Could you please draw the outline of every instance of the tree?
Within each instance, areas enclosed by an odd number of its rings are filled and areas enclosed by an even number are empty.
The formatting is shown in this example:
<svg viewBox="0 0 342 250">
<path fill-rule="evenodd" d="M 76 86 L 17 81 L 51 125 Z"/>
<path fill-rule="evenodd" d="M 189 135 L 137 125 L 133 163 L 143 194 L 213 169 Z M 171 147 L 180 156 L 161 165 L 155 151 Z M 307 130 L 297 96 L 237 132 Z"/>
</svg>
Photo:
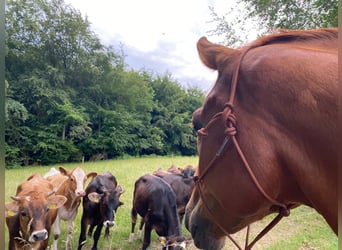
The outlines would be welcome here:
<svg viewBox="0 0 342 250">
<path fill-rule="evenodd" d="M 218 15 L 212 7 L 210 8 L 212 17 L 212 22 L 216 23 L 216 29 L 209 31 L 209 34 L 223 36 L 223 44 L 234 47 L 242 45 L 248 41 L 247 34 L 251 31 L 257 31 L 258 36 L 278 28 L 285 29 L 309 29 L 329 27 L 338 27 L 338 0 L 251 0 L 237 0 L 236 5 L 231 7 L 228 13 L 222 16 Z"/>
<path fill-rule="evenodd" d="M 247 17 L 258 17 L 262 23 L 266 25 L 270 30 L 275 28 L 292 29 L 307 29 L 329 27 L 337 27 L 338 21 L 338 0 L 280 0 L 282 1 L 274 0 L 239 0 L 247 4 Z"/>
<path fill-rule="evenodd" d="M 162 77 L 160 76 L 155 79 L 151 83 L 155 93 L 155 105 L 152 114 L 152 124 L 162 130 L 164 134 L 164 152 L 167 154 L 177 154 L 192 155 L 196 154 L 196 136 L 192 128 L 191 123 L 192 114 L 195 109 L 201 106 L 204 99 L 204 93 L 195 88 L 188 89 L 188 91 L 182 88 L 177 82 L 173 81 L 169 75 L 166 75 Z"/>
<path fill-rule="evenodd" d="M 44 163 L 67 161 L 79 157 L 80 153 L 74 144 L 92 131 L 89 125 L 89 117 L 84 108 L 78 104 L 79 96 L 89 86 L 96 83 L 100 75 L 112 65 L 110 61 L 112 54 L 108 53 L 105 57 L 101 56 L 105 50 L 98 39 L 90 29 L 90 23 L 82 18 L 80 12 L 65 4 L 63 0 L 20 0 L 16 1 L 10 0 L 6 2 L 6 46 L 7 50 L 6 59 L 6 78 L 10 95 L 6 100 L 10 109 L 19 108 L 20 103 L 27 112 L 27 118 L 17 125 L 16 129 L 25 134 L 25 144 L 14 143 L 15 136 L 12 124 L 17 120 L 12 114 L 6 121 L 6 129 L 7 157 L 12 152 L 27 152 L 28 157 L 26 161 L 32 163 L 38 161 Z M 44 156 L 48 151 L 52 151 L 50 155 Z"/>
<path fill-rule="evenodd" d="M 169 76 L 155 76 L 145 71 L 126 70 L 122 46 L 118 52 L 112 47 L 103 46 L 96 35 L 92 32 L 87 18 L 83 18 L 80 13 L 62 0 L 7 0 L 6 5 L 6 67 L 5 71 L 7 84 L 6 104 L 6 165 L 50 164 L 65 162 L 79 161 L 84 157 L 86 161 L 97 155 L 113 158 L 127 155 L 138 156 L 146 154 L 164 155 L 169 154 L 196 154 L 196 136 L 190 124 L 192 112 L 203 102 L 203 93 L 197 89 L 184 89 Z"/>
</svg>

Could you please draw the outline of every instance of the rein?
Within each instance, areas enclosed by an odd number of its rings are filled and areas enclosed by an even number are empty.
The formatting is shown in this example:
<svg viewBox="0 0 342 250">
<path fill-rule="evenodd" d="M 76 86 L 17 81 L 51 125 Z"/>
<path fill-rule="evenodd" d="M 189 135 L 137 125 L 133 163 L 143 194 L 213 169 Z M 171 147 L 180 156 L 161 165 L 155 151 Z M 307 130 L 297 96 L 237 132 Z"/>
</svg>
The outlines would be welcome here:
<svg viewBox="0 0 342 250">
<path fill-rule="evenodd" d="M 282 218 L 290 215 L 291 205 L 287 205 L 277 201 L 267 194 L 267 193 L 257 179 L 244 154 L 235 136 L 237 132 L 236 125 L 236 117 L 233 112 L 234 102 L 240 67 L 243 58 L 252 47 L 249 47 L 243 51 L 239 59 L 238 63 L 233 72 L 232 84 L 229 99 L 225 105 L 223 111 L 218 113 L 212 117 L 208 124 L 205 127 L 198 130 L 198 134 L 202 136 L 208 136 L 207 129 L 217 118 L 223 117 L 226 121 L 226 127 L 224 132 L 226 135 L 221 145 L 212 159 L 200 175 L 196 176 L 194 179 L 201 198 L 204 205 L 216 224 L 226 235 L 239 250 L 251 250 L 255 243 L 259 240 L 275 226 Z M 246 238 L 245 243 L 245 247 L 241 248 L 237 242 L 232 237 L 215 218 L 207 203 L 205 201 L 201 186 L 204 185 L 204 178 L 210 168 L 214 165 L 221 155 L 225 147 L 229 140 L 232 140 L 235 147 L 247 171 L 253 182 L 261 194 L 272 204 L 280 208 L 277 216 L 257 235 L 251 243 L 249 243 L 249 237 L 250 225 L 247 226 Z"/>
</svg>

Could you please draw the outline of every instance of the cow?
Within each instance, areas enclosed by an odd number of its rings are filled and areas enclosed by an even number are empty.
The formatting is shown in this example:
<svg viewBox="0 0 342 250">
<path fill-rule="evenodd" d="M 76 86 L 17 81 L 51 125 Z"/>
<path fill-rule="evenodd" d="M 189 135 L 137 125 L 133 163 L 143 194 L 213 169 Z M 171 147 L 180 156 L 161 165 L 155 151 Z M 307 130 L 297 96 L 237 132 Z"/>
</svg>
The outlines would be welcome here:
<svg viewBox="0 0 342 250">
<path fill-rule="evenodd" d="M 182 224 L 186 206 L 189 200 L 194 186 L 193 177 L 195 172 L 195 168 L 190 165 L 186 166 L 185 168 L 181 168 L 173 165 L 166 171 L 160 168 L 153 172 L 153 174 L 161 178 L 169 184 L 174 192 L 176 196 L 176 202 L 177 210 L 180 222 Z M 142 231 L 144 224 L 144 220 L 141 221 L 138 231 L 138 237 L 141 237 Z"/>
<path fill-rule="evenodd" d="M 176 196 L 176 201 L 177 209 L 181 225 L 182 223 L 183 217 L 185 213 L 185 208 L 189 200 L 194 186 L 193 175 L 193 174 L 189 176 L 189 171 L 185 176 L 183 173 L 184 170 L 181 170 L 181 173 L 176 173 L 168 172 L 171 170 L 165 171 L 161 169 L 159 169 L 155 171 L 154 170 L 153 174 L 161 178 L 169 184 L 174 192 Z"/>
<path fill-rule="evenodd" d="M 183 176 L 188 177 L 193 177 L 195 173 L 196 169 L 197 168 L 190 165 L 188 165 L 184 168 L 181 168 L 174 165 L 172 165 L 168 168 L 167 172 L 174 173 L 182 174 Z"/>
<path fill-rule="evenodd" d="M 152 174 L 145 174 L 136 181 L 133 196 L 133 206 L 131 211 L 132 223 L 131 233 L 129 238 L 129 242 L 133 242 L 134 236 L 134 230 L 136 223 L 138 214 L 140 215 L 145 226 L 144 236 L 142 249 L 145 250 L 150 245 L 152 228 L 154 229 L 158 235 L 167 238 L 166 242 L 163 247 L 163 249 L 181 249 L 181 241 L 183 244 L 185 239 L 181 233 L 181 226 L 177 212 L 176 201 L 176 197 L 170 185 L 162 179 Z M 172 240 L 174 244 L 169 244 Z"/>
<path fill-rule="evenodd" d="M 88 178 L 94 178 L 98 173 L 92 172 L 86 174 L 84 170 L 80 167 L 76 167 L 70 171 L 63 167 L 59 167 L 59 171 L 53 168 L 47 173 L 44 176 L 47 180 L 51 182 L 56 189 L 57 189 L 56 194 L 63 195 L 67 198 L 67 202 L 62 206 L 58 210 L 57 217 L 55 221 L 53 226 L 54 234 L 54 241 L 52 247 L 53 250 L 58 250 L 58 239 L 61 232 L 60 225 L 60 220 L 68 221 L 67 232 L 66 244 L 64 249 L 71 250 L 72 236 L 74 224 L 74 221 L 77 215 L 79 206 L 81 201 L 81 197 L 85 196 L 84 185 Z"/>
<path fill-rule="evenodd" d="M 124 205 L 119 199 L 124 190 L 117 182 L 116 178 L 109 172 L 105 172 L 102 174 L 98 175 L 90 182 L 85 190 L 86 194 L 83 198 L 82 204 L 83 206 L 83 212 L 81 220 L 81 229 L 78 248 L 80 250 L 85 243 L 87 226 L 90 225 L 88 236 L 91 237 L 94 229 L 96 227 L 93 237 L 94 241 L 91 249 L 96 250 L 103 225 L 105 228 L 105 237 L 109 237 L 109 228 L 114 226 L 116 212 L 119 206 Z"/>
<path fill-rule="evenodd" d="M 12 202 L 5 204 L 6 222 L 9 232 L 9 243 L 8 248 L 9 250 L 18 249 L 31 249 L 42 250 L 47 248 L 51 226 L 55 220 L 57 215 L 57 209 L 63 205 L 68 199 L 62 195 L 56 195 L 52 184 L 38 174 L 33 174 L 25 181 L 18 186 L 15 196 L 11 196 Z"/>
</svg>

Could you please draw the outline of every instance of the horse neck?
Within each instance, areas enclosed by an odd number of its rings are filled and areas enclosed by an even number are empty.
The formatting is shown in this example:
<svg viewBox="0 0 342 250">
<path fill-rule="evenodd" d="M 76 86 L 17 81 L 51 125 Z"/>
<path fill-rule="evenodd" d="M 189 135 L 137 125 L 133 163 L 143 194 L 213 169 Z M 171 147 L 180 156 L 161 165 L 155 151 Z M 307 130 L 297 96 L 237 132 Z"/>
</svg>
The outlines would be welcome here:
<svg viewBox="0 0 342 250">
<path fill-rule="evenodd" d="M 292 200 L 293 190 L 299 191 L 295 198 L 301 203 L 312 206 L 322 214 L 334 214 L 337 201 L 337 135 L 337 105 L 334 97 L 337 87 L 337 77 L 333 70 L 331 76 L 326 76 L 312 65 L 306 66 L 311 75 L 309 76 L 297 71 L 292 67 L 302 68 L 305 60 L 299 59 L 286 69 L 280 66 L 278 61 L 269 62 L 266 69 L 261 65 L 246 65 L 260 54 L 251 50 L 251 57 L 247 57 L 241 70 L 235 104 L 235 113 L 237 117 L 239 135 L 248 130 L 248 137 L 240 136 L 241 147 L 248 150 L 247 155 L 258 147 L 258 142 L 253 141 L 255 137 L 264 138 L 264 142 L 274 154 L 275 160 L 270 168 L 278 172 L 280 176 L 284 176 L 279 185 L 283 186 L 282 195 Z M 330 55 L 326 55 L 320 59 L 329 62 L 325 65 L 336 66 L 337 59 Z M 262 162 L 261 153 L 248 158 L 258 159 L 263 170 Z M 270 74 L 265 78 L 265 70 Z M 250 150 L 248 145 L 255 145 Z M 287 176 L 292 179 L 287 183 Z M 324 193 L 329 194 L 324 199 Z M 284 72 L 279 72 L 281 68 Z"/>
</svg>

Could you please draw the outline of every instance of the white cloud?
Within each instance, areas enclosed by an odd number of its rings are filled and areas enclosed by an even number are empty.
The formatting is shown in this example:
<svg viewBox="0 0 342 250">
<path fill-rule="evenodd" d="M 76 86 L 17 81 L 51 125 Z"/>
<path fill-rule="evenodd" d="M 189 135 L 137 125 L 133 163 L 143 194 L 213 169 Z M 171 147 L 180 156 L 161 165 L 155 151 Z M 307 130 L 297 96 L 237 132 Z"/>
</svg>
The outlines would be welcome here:
<svg viewBox="0 0 342 250">
<path fill-rule="evenodd" d="M 133 67 L 137 69 L 143 68 L 152 70 L 157 73 L 162 74 L 167 71 L 171 73 L 174 78 L 178 79 L 182 83 L 186 78 L 187 84 L 200 86 L 203 89 L 207 89 L 216 78 L 216 74 L 205 68 L 199 60 L 196 48 L 196 43 L 201 36 L 207 35 L 207 31 L 215 28 L 212 23 L 208 23 L 211 19 L 209 11 L 209 5 L 219 6 L 220 12 L 224 13 L 223 6 L 230 7 L 228 1 L 220 0 L 147 0 L 143 1 L 139 0 L 99 0 L 95 2 L 92 0 L 64 0 L 69 4 L 80 10 L 83 15 L 87 15 L 88 19 L 91 23 L 94 31 L 99 37 L 104 44 L 116 47 L 122 42 L 124 45 L 124 51 L 127 56 L 126 61 Z M 193 80 L 194 84 L 189 83 Z"/>
</svg>

